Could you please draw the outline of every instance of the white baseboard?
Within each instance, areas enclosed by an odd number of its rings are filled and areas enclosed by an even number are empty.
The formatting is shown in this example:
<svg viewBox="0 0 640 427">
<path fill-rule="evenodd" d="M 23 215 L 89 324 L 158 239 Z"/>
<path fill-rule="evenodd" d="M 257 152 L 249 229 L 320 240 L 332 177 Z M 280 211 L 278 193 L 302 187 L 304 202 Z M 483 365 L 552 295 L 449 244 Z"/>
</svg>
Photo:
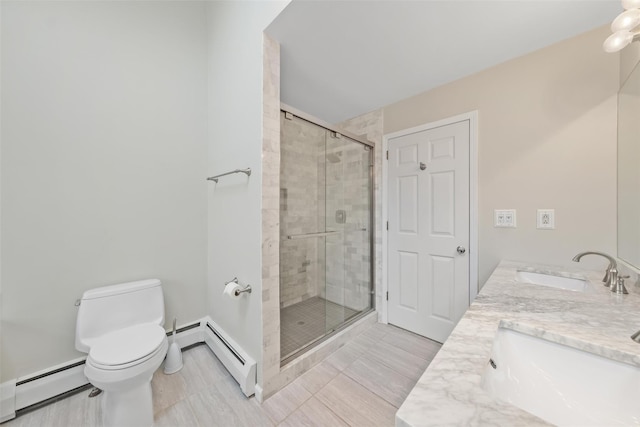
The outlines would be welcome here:
<svg viewBox="0 0 640 427">
<path fill-rule="evenodd" d="M 257 363 L 223 330 L 208 316 L 203 320 L 204 330 L 204 341 L 211 349 L 216 356 L 239 384 L 242 391 L 248 397 L 254 395 L 257 379 Z"/>
<path fill-rule="evenodd" d="M 17 379 L 15 392 L 15 410 L 19 410 L 59 395 L 90 383 L 84 374 L 84 362 L 86 358 L 80 358 L 71 361 L 25 377 L 21 377 Z"/>
<path fill-rule="evenodd" d="M 192 345 L 204 342 L 204 331 L 205 323 L 202 321 L 200 321 L 199 325 L 195 327 L 191 327 L 187 326 L 188 329 L 180 331 L 184 328 L 178 328 L 176 334 L 176 341 L 181 349 Z M 169 334 L 169 339 L 171 343 L 171 337 Z"/>
<path fill-rule="evenodd" d="M 40 403 L 88 384 L 88 380 L 84 374 L 84 362 L 86 358 L 82 357 L 23 377 L 0 384 L 0 423 L 16 417 L 16 411 L 23 409 L 35 404 Z M 176 341 L 181 348 L 204 342 L 204 328 L 207 322 L 196 322 L 191 325 L 179 328 L 176 333 Z"/>
<path fill-rule="evenodd" d="M 16 380 L 13 380 L 0 384 L 0 423 L 7 421 L 11 419 L 15 418 L 15 394 Z"/>
<path fill-rule="evenodd" d="M 263 403 L 263 391 L 262 387 L 258 384 L 256 384 L 255 389 L 255 397 L 257 401 L 261 404 Z"/>
</svg>

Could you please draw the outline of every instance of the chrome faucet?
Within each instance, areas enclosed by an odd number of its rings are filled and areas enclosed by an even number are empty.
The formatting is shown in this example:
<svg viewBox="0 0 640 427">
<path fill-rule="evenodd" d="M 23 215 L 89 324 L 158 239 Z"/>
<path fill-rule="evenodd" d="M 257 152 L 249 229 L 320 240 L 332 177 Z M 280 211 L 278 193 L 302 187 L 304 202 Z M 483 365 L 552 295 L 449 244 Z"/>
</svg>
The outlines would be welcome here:
<svg viewBox="0 0 640 427">
<path fill-rule="evenodd" d="M 605 273 L 605 275 L 602 281 L 605 282 L 605 286 L 609 287 L 611 283 L 610 278 L 610 273 L 612 269 L 616 270 L 617 275 L 617 264 L 616 260 L 612 257 L 604 253 L 592 251 L 585 251 L 587 252 L 582 252 L 573 257 L 571 261 L 579 262 L 582 257 L 590 254 L 603 256 L 609 260 L 609 264 Z"/>
<path fill-rule="evenodd" d="M 579 262 L 582 257 L 586 255 L 598 255 L 604 257 L 609 260 L 609 264 L 606 271 L 604 278 L 602 280 L 605 284 L 606 287 L 610 287 L 611 292 L 622 294 L 628 293 L 624 285 L 624 280 L 619 280 L 617 267 L 617 263 L 615 259 L 609 255 L 604 253 L 593 251 L 585 251 L 587 252 L 582 252 L 573 257 L 572 261 Z"/>
</svg>

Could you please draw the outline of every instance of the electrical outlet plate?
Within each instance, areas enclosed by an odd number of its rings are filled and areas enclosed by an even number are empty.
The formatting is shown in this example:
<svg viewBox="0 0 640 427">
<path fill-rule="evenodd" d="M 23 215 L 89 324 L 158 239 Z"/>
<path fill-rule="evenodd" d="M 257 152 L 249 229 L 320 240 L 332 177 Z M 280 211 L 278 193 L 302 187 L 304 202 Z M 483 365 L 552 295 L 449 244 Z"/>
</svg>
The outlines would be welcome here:
<svg viewBox="0 0 640 427">
<path fill-rule="evenodd" d="M 555 214 L 554 209 L 537 209 L 537 229 L 555 229 Z"/>
<path fill-rule="evenodd" d="M 494 226 L 500 228 L 516 228 L 516 209 L 499 209 L 501 210 L 496 209 L 494 212 Z"/>
</svg>

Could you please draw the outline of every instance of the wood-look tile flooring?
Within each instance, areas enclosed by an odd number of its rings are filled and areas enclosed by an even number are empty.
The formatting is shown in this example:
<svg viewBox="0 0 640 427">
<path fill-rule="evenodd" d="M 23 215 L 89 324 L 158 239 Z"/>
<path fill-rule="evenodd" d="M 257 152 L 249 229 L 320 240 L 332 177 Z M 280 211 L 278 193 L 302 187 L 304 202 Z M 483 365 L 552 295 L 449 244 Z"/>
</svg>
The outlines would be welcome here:
<svg viewBox="0 0 640 427">
<path fill-rule="evenodd" d="M 155 374 L 152 381 L 155 421 L 154 426 L 180 427 L 185 426 L 372 426 L 393 426 L 395 413 L 439 349 L 440 344 L 392 326 L 375 324 L 319 364 L 260 405 L 254 398 L 246 398 L 235 381 L 207 347 L 202 345 L 186 350 L 183 354 L 184 368 L 176 374 L 164 375 L 161 367 Z M 49 426 L 69 427 L 74 426 L 101 427 L 100 400 L 102 395 L 89 399 L 87 390 L 22 415 L 2 425 L 2 427 Z"/>
</svg>

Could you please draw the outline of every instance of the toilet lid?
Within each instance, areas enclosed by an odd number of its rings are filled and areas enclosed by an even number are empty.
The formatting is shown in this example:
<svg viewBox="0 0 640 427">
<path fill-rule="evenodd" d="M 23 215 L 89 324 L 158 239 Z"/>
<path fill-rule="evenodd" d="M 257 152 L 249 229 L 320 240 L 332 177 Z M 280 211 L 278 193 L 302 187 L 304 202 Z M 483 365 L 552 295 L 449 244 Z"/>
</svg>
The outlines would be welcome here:
<svg viewBox="0 0 640 427">
<path fill-rule="evenodd" d="M 140 324 L 106 334 L 98 339 L 91 348 L 88 356 L 99 365 L 112 366 L 127 364 L 146 357 L 159 348 L 166 336 L 165 330 L 160 326 L 156 324 Z"/>
</svg>

